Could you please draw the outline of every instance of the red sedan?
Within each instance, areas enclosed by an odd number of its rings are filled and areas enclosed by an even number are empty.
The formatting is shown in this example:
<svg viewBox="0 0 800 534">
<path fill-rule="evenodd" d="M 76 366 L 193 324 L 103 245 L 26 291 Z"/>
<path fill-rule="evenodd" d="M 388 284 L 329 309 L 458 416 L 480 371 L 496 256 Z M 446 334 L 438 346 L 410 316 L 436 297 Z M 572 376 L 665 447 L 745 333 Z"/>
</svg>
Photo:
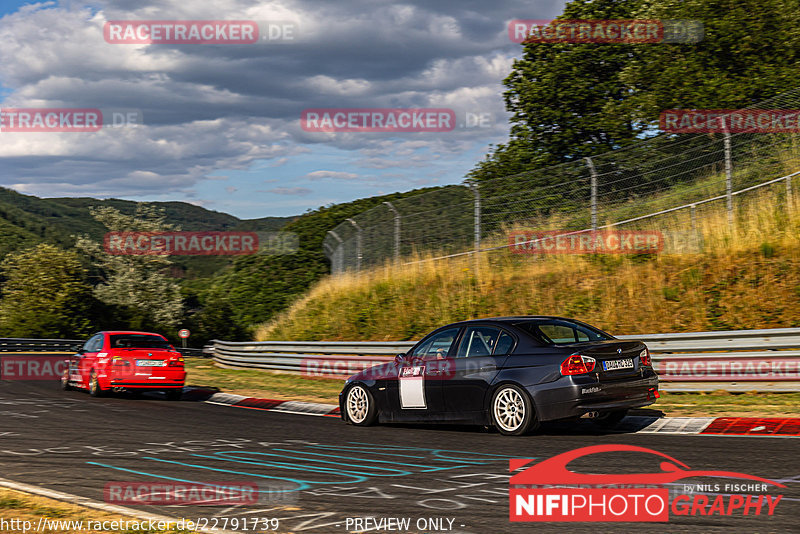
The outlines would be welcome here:
<svg viewBox="0 0 800 534">
<path fill-rule="evenodd" d="M 93 396 L 98 397 L 110 391 L 128 390 L 133 392 L 150 391 L 163 391 L 170 400 L 179 400 L 185 381 L 184 357 L 162 336 L 154 333 L 129 331 L 104 331 L 94 335 L 69 359 L 68 366 L 61 379 L 63 389 L 68 390 L 73 388 L 86 389 Z"/>
</svg>

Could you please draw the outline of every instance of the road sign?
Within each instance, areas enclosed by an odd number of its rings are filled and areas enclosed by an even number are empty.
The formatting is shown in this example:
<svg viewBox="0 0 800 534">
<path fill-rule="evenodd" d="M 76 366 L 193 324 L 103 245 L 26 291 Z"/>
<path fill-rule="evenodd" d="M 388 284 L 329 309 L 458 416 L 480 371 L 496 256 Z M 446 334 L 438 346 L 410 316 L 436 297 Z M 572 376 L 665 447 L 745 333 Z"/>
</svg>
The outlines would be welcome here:
<svg viewBox="0 0 800 534">
<path fill-rule="evenodd" d="M 180 330 L 179 330 L 178 334 L 180 338 L 185 339 L 189 337 L 190 335 L 190 331 L 187 329 L 182 329 Z"/>
</svg>

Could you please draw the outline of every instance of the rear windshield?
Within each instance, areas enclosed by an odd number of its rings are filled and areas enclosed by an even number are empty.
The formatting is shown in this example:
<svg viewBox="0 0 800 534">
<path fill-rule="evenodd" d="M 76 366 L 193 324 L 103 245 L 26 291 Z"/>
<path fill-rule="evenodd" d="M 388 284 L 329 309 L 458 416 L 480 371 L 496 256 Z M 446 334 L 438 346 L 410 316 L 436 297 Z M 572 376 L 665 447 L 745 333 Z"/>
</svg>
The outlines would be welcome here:
<svg viewBox="0 0 800 534">
<path fill-rule="evenodd" d="M 529 333 L 546 345 L 563 344 L 610 340 L 615 338 L 601 331 L 590 326 L 564 320 L 537 320 L 535 321 L 525 321 L 513 324 L 517 327 Z"/>
<path fill-rule="evenodd" d="M 120 334 L 110 336 L 110 348 L 142 348 L 165 349 L 170 349 L 171 347 L 168 341 L 159 336 L 142 334 Z"/>
</svg>

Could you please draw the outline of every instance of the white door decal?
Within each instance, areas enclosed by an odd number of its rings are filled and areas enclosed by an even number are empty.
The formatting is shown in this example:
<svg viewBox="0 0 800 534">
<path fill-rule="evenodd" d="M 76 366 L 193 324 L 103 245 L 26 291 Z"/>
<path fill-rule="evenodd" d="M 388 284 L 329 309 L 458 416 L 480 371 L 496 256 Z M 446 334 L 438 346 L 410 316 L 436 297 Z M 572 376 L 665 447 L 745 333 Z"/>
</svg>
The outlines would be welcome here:
<svg viewBox="0 0 800 534">
<path fill-rule="evenodd" d="M 401 408 L 404 409 L 423 409 L 427 408 L 424 391 L 424 366 L 414 366 L 412 367 L 402 367 L 398 376 Z"/>
</svg>

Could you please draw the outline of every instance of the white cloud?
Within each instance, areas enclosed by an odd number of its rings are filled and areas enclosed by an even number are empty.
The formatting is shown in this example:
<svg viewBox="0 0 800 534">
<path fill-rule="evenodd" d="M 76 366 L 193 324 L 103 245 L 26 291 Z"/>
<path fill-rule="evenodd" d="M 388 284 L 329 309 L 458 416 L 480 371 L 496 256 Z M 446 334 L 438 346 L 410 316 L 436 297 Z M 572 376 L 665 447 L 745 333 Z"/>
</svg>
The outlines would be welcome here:
<svg viewBox="0 0 800 534">
<path fill-rule="evenodd" d="M 406 170 L 457 160 L 476 146 L 505 141 L 508 132 L 502 101 L 502 81 L 520 47 L 508 42 L 505 23 L 512 18 L 547 18 L 559 13 L 564 0 L 497 0 L 489 9 L 483 2 L 406 0 L 402 3 L 304 0 L 196 0 L 100 0 L 24 7 L 0 20 L 0 76 L 4 91 L 3 107 L 87 107 L 140 110 L 144 124 L 136 128 L 105 129 L 96 133 L 0 133 L 0 159 L 4 168 L 0 184 L 37 195 L 141 196 L 151 198 L 191 199 L 203 182 L 237 175 L 232 171 L 283 167 L 283 176 L 302 176 L 306 179 L 371 183 L 381 178 L 345 170 L 307 172 L 311 151 L 320 167 Z M 238 19 L 296 21 L 302 38 L 292 45 L 111 45 L 103 40 L 103 23 L 115 19 Z M 314 107 L 451 107 L 461 122 L 467 112 L 490 113 L 495 120 L 489 128 L 459 128 L 447 133 L 383 134 L 306 133 L 299 126 L 300 111 Z M 325 159 L 328 146 L 351 154 L 347 160 Z M 305 195 L 304 188 L 283 187 L 281 194 Z M 239 182 L 228 186 L 243 189 Z"/>
<path fill-rule="evenodd" d="M 338 180 L 354 180 L 359 178 L 358 174 L 348 172 L 338 171 L 319 170 L 311 172 L 305 175 L 304 178 L 312 181 L 317 180 L 329 179 Z"/>
</svg>

